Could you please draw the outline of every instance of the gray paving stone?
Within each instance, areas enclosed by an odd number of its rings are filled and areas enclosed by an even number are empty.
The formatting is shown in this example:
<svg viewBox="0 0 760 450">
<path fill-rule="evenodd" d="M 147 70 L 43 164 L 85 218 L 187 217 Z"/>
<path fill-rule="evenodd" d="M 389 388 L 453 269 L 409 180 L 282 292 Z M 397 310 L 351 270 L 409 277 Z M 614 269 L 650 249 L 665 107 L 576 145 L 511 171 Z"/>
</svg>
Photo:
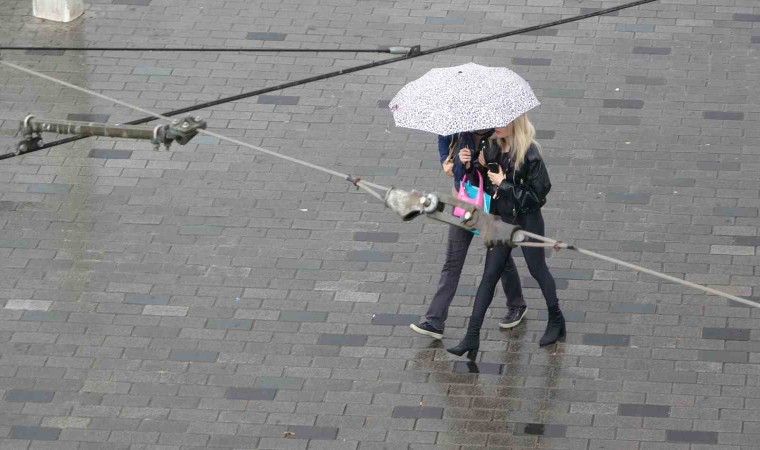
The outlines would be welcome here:
<svg viewBox="0 0 760 450">
<path fill-rule="evenodd" d="M 254 321 L 247 319 L 222 319 L 210 318 L 206 320 L 204 328 L 211 329 L 219 329 L 242 330 L 251 330 Z"/>
<path fill-rule="evenodd" d="M 324 440 L 336 440 L 339 428 L 329 427 L 294 426 L 290 426 L 288 429 L 288 437 L 292 439 Z"/>
<path fill-rule="evenodd" d="M 256 379 L 255 387 L 263 389 L 292 389 L 301 390 L 304 384 L 304 380 L 300 378 L 288 377 L 261 376 Z"/>
<path fill-rule="evenodd" d="M 278 320 L 288 322 L 315 322 L 313 323 L 326 322 L 327 320 L 328 314 L 325 312 L 297 311 L 281 311 Z"/>
<path fill-rule="evenodd" d="M 458 17 L 451 16 L 447 17 L 425 17 L 425 23 L 429 25 L 458 25 L 466 23 L 464 17 Z"/>
<path fill-rule="evenodd" d="M 613 303 L 611 307 L 610 311 L 614 313 L 639 314 L 655 314 L 656 310 L 656 305 L 650 304 L 617 303 Z"/>
<path fill-rule="evenodd" d="M 393 243 L 398 242 L 399 235 L 398 233 L 382 232 L 354 232 L 354 240 L 359 241 L 373 242 L 384 243 Z"/>
<path fill-rule="evenodd" d="M 705 361 L 735 363 L 748 363 L 748 352 L 732 351 L 728 351 L 722 350 L 718 351 L 714 350 L 699 350 L 699 360 Z"/>
<path fill-rule="evenodd" d="M 191 362 L 214 362 L 217 360 L 218 352 L 200 351 L 172 350 L 170 353 L 169 359 L 174 361 Z"/>
<path fill-rule="evenodd" d="M 584 7 L 580 8 L 580 14 L 583 15 L 593 13 L 601 10 L 603 8 L 595 8 Z M 613 11 L 615 12 L 610 12 L 605 14 L 605 16 L 615 17 L 619 15 L 619 11 Z"/>
<path fill-rule="evenodd" d="M 748 22 L 760 22 L 760 14 L 752 14 L 738 13 L 734 13 L 733 16 L 733 20 L 737 21 Z"/>
<path fill-rule="evenodd" d="M 641 124 L 641 118 L 632 116 L 614 116 L 600 115 L 599 118 L 599 124 L 606 125 L 630 125 L 637 126 Z"/>
<path fill-rule="evenodd" d="M 615 193 L 607 193 L 606 198 L 608 202 L 618 203 L 639 204 L 646 204 L 650 203 L 651 199 L 650 194 L 638 193 L 634 193 L 619 192 Z"/>
<path fill-rule="evenodd" d="M 350 261 L 373 262 L 390 262 L 393 256 L 389 253 L 372 250 L 357 250 L 348 253 L 347 260 Z"/>
<path fill-rule="evenodd" d="M 747 208 L 743 207 L 713 207 L 713 214 L 720 216 L 739 217 L 758 217 L 758 213 L 759 209 L 752 207 Z"/>
<path fill-rule="evenodd" d="M 470 361 L 456 361 L 453 368 L 453 372 L 458 373 L 472 373 L 496 375 L 501 375 L 504 369 L 504 365 L 500 364 L 484 362 L 477 363 Z"/>
<path fill-rule="evenodd" d="M 18 204 L 17 202 L 9 201 L 0 201 L 0 211 L 14 211 L 18 208 Z"/>
<path fill-rule="evenodd" d="M 38 49 L 34 50 L 30 49 L 23 52 L 27 55 L 42 56 L 61 56 L 65 54 L 65 50 L 47 49 Z"/>
<path fill-rule="evenodd" d="M 626 335 L 610 334 L 603 334 L 596 333 L 592 334 L 584 334 L 582 338 L 583 345 L 617 346 L 615 347 L 626 347 L 630 345 L 630 336 Z"/>
<path fill-rule="evenodd" d="M 300 97 L 296 96 L 276 95 L 262 95 L 258 97 L 257 103 L 262 104 L 285 105 L 296 105 L 300 102 Z"/>
<path fill-rule="evenodd" d="M 344 335 L 340 334 L 321 334 L 317 340 L 317 344 L 322 345 L 354 346 L 362 346 L 366 345 L 368 337 L 365 335 L 348 334 Z"/>
<path fill-rule="evenodd" d="M 650 24 L 633 24 L 619 23 L 615 25 L 615 30 L 620 32 L 624 32 L 645 33 L 654 31 L 654 25 Z"/>
<path fill-rule="evenodd" d="M 124 302 L 128 304 L 149 305 L 168 305 L 169 301 L 169 296 L 155 296 L 139 294 L 126 294 Z"/>
<path fill-rule="evenodd" d="M 552 130 L 536 130 L 536 134 L 535 136 L 537 140 L 549 140 L 554 139 L 556 135 L 556 131 Z"/>
<path fill-rule="evenodd" d="M 625 76 L 625 83 L 635 85 L 666 85 L 667 83 L 666 78 L 658 77 L 634 76 Z"/>
<path fill-rule="evenodd" d="M 146 6 L 150 5 L 151 1 L 152 0 L 112 0 L 112 3 L 116 5 L 142 6 Z"/>
<path fill-rule="evenodd" d="M 519 66 L 523 65 L 530 66 L 550 66 L 552 61 L 551 59 L 547 58 L 534 58 L 516 57 L 511 58 L 512 65 Z"/>
</svg>

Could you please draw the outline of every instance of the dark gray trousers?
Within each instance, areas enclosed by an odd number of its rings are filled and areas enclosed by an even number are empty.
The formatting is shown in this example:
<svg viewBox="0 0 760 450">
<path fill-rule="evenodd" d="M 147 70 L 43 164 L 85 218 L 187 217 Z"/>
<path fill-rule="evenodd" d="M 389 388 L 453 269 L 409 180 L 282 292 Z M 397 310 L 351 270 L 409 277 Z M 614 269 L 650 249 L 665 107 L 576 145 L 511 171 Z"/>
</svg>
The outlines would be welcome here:
<svg viewBox="0 0 760 450">
<path fill-rule="evenodd" d="M 450 224 L 449 230 L 445 261 L 442 270 L 437 290 L 425 316 L 425 321 L 435 328 L 443 330 L 448 314 L 449 307 L 455 295 L 467 253 L 469 247 L 474 235 L 470 232 Z M 501 280 L 507 299 L 507 307 L 526 306 L 522 293 L 520 278 L 511 255 L 510 255 L 501 276 Z"/>
</svg>

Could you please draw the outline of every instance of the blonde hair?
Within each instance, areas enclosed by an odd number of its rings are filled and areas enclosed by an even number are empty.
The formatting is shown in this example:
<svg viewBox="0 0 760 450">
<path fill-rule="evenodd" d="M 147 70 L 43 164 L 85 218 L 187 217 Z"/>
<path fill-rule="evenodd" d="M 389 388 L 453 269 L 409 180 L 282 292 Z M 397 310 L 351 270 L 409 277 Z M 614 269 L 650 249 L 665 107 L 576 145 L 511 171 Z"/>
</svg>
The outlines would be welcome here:
<svg viewBox="0 0 760 450">
<path fill-rule="evenodd" d="M 537 150 L 540 150 L 540 145 L 535 139 L 535 128 L 526 114 L 523 114 L 511 122 L 513 128 L 509 138 L 491 138 L 497 140 L 502 152 L 506 152 L 509 148 L 513 153 L 512 159 L 516 170 L 521 166 L 524 161 L 526 153 L 532 144 L 536 146 Z"/>
</svg>

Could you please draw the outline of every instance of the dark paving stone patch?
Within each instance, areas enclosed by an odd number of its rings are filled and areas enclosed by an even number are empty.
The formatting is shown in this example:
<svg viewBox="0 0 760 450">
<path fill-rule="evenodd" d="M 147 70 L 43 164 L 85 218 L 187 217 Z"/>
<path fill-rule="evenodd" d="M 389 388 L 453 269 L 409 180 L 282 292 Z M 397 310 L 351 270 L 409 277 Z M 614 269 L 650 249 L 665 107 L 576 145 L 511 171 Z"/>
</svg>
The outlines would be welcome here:
<svg viewBox="0 0 760 450">
<path fill-rule="evenodd" d="M 294 426 L 289 426 L 288 429 L 287 437 L 291 439 L 323 440 L 336 440 L 339 429 L 338 428 L 328 427 Z"/>
<path fill-rule="evenodd" d="M 275 389 L 249 388 L 229 387 L 225 393 L 225 398 L 233 400 L 274 400 L 277 390 Z"/>
<path fill-rule="evenodd" d="M 421 316 L 410 314 L 393 314 L 381 313 L 373 315 L 371 323 L 374 325 L 376 325 L 408 326 L 410 324 L 419 322 Z"/>
<path fill-rule="evenodd" d="M 20 320 L 29 321 L 54 322 L 64 322 L 67 320 L 69 313 L 61 311 L 25 311 L 22 315 Z"/>
<path fill-rule="evenodd" d="M 637 33 L 654 32 L 654 24 L 633 24 L 619 23 L 615 25 L 615 30 L 619 32 L 632 32 Z"/>
<path fill-rule="evenodd" d="M 655 178 L 651 180 L 653 186 L 676 187 L 693 187 L 696 183 L 696 179 L 690 178 Z"/>
<path fill-rule="evenodd" d="M 744 120 L 744 112 L 733 112 L 711 111 L 703 111 L 703 118 L 710 120 L 722 120 L 739 121 Z"/>
<path fill-rule="evenodd" d="M 577 89 L 548 89 L 544 92 L 544 96 L 548 97 L 557 98 L 584 98 L 585 94 L 585 90 Z"/>
<path fill-rule="evenodd" d="M 13 389 L 14 390 L 7 390 L 4 396 L 5 401 L 12 402 L 46 403 L 51 402 L 56 392 L 48 391 L 34 391 Z"/>
<path fill-rule="evenodd" d="M 538 140 L 549 140 L 554 139 L 556 135 L 556 131 L 552 130 L 537 130 L 536 133 L 535 138 Z"/>
<path fill-rule="evenodd" d="M 228 319 L 210 318 L 207 319 L 204 327 L 207 329 L 220 329 L 243 330 L 251 330 L 253 321 L 249 319 Z"/>
<path fill-rule="evenodd" d="M 397 242 L 399 237 L 399 233 L 391 232 L 354 232 L 354 240 L 357 241 L 373 242 L 384 243 L 393 243 Z"/>
<path fill-rule="evenodd" d="M 287 34 L 283 33 L 267 32 L 249 32 L 246 37 L 247 40 L 277 41 L 284 41 L 287 35 Z"/>
<path fill-rule="evenodd" d="M 599 124 L 606 125 L 628 125 L 637 126 L 641 124 L 641 120 L 640 117 L 630 116 L 607 116 L 603 115 L 599 117 Z"/>
<path fill-rule="evenodd" d="M 760 15 L 752 14 L 740 13 L 737 13 L 733 14 L 733 21 L 752 22 L 760 22 Z"/>
<path fill-rule="evenodd" d="M 13 425 L 11 429 L 10 438 L 15 439 L 31 440 L 50 441 L 58 440 L 61 430 L 61 428 L 31 426 Z"/>
<path fill-rule="evenodd" d="M 214 362 L 217 360 L 218 352 L 200 351 L 172 350 L 170 353 L 169 359 L 173 361 L 188 362 Z"/>
<path fill-rule="evenodd" d="M 589 334 L 584 334 L 582 338 L 583 345 L 610 346 L 616 346 L 627 347 L 630 343 L 630 335 L 606 334 L 597 334 L 591 333 Z"/>
<path fill-rule="evenodd" d="M 112 4 L 116 5 L 139 6 L 149 6 L 151 1 L 152 0 L 112 0 Z"/>
<path fill-rule="evenodd" d="M 618 415 L 623 416 L 650 417 L 670 417 L 670 406 L 658 405 L 636 404 L 620 404 L 618 408 Z"/>
<path fill-rule="evenodd" d="M 666 441 L 673 443 L 681 442 L 685 443 L 704 444 L 718 444 L 718 432 L 693 431 L 673 430 L 666 430 Z"/>
<path fill-rule="evenodd" d="M 758 213 L 759 209 L 755 207 L 713 207 L 713 215 L 732 217 L 749 217 L 753 218 L 758 217 Z"/>
<path fill-rule="evenodd" d="M 380 108 L 384 109 L 388 109 L 389 107 L 390 100 L 378 100 L 377 103 L 377 107 Z"/>
<path fill-rule="evenodd" d="M 748 363 L 748 353 L 739 351 L 715 350 L 699 350 L 699 360 L 704 361 L 715 362 L 738 363 Z"/>
<path fill-rule="evenodd" d="M 488 363 L 482 362 L 478 363 L 470 361 L 455 361 L 453 368 L 454 373 L 469 373 L 495 375 L 502 375 L 504 368 L 504 364 Z"/>
<path fill-rule="evenodd" d="M 169 296 L 155 296 L 140 294 L 125 294 L 125 303 L 131 304 L 148 305 L 168 305 L 169 301 Z"/>
<path fill-rule="evenodd" d="M 125 150 L 97 149 L 92 149 L 88 155 L 89 158 L 110 159 L 130 159 L 133 151 Z"/>
<path fill-rule="evenodd" d="M 760 247 L 760 237 L 748 236 L 738 236 L 733 239 L 733 245 L 746 246 L 756 247 Z"/>
<path fill-rule="evenodd" d="M 15 211 L 18 207 L 18 202 L 10 201 L 0 201 L 0 211 Z"/>
<path fill-rule="evenodd" d="M 390 262 L 392 258 L 392 254 L 373 250 L 356 250 L 348 253 L 347 259 L 348 261 L 371 262 Z"/>
<path fill-rule="evenodd" d="M 632 109 L 642 109 L 644 105 L 644 101 L 639 100 L 623 99 L 603 99 L 603 108 L 609 108 Z"/>
<path fill-rule="evenodd" d="M 337 334 L 323 334 L 319 336 L 317 343 L 319 345 L 353 346 L 365 346 L 367 339 L 367 335 L 353 335 L 349 334 L 345 335 Z"/>
<path fill-rule="evenodd" d="M 666 85 L 668 79 L 659 77 L 633 76 L 625 76 L 625 84 L 644 85 Z"/>
<path fill-rule="evenodd" d="M 760 43 L 760 35 L 756 36 L 752 36 L 751 39 L 751 43 Z"/>
<path fill-rule="evenodd" d="M 657 55 L 667 55 L 671 54 L 672 49 L 669 47 L 656 47 L 634 46 L 632 53 L 634 54 Z"/>
<path fill-rule="evenodd" d="M 740 163 L 730 162 L 701 161 L 696 163 L 697 168 L 700 170 L 730 171 L 740 171 L 741 167 Z"/>
<path fill-rule="evenodd" d="M 107 114 L 89 113 L 71 113 L 67 115 L 67 120 L 76 121 L 91 122 L 102 123 L 106 123 L 111 116 Z"/>
<path fill-rule="evenodd" d="M 513 57 L 511 60 L 513 65 L 541 66 L 551 66 L 551 59 L 547 58 L 535 58 L 517 57 Z"/>
<path fill-rule="evenodd" d="M 440 407 L 429 407 L 407 406 L 395 406 L 392 413 L 392 418 L 417 418 L 440 419 L 442 418 L 444 409 Z"/>
<path fill-rule="evenodd" d="M 326 322 L 328 314 L 329 313 L 323 312 L 295 311 L 281 311 L 278 320 L 288 322 Z"/>
<path fill-rule="evenodd" d="M 550 437 L 566 437 L 567 425 L 546 424 L 534 423 L 521 423 L 515 425 L 515 435 L 526 435 Z"/>
<path fill-rule="evenodd" d="M 731 340 L 748 341 L 750 338 L 750 329 L 728 328 L 714 328 L 706 327 L 702 329 L 702 339 Z"/>
<path fill-rule="evenodd" d="M 64 55 L 65 51 L 64 50 L 44 49 L 40 49 L 36 50 L 26 50 L 25 53 L 26 55 L 45 56 L 59 56 Z"/>
<path fill-rule="evenodd" d="M 300 100 L 300 96 L 271 95 L 262 95 L 258 97 L 257 103 L 260 104 L 286 105 L 297 105 Z"/>
<path fill-rule="evenodd" d="M 656 311 L 656 305 L 650 304 L 617 303 L 613 303 L 611 307 L 611 312 L 615 313 L 638 314 L 654 314 Z"/>
<path fill-rule="evenodd" d="M 67 184 L 45 183 L 36 183 L 29 186 L 29 192 L 38 193 L 60 194 L 67 193 L 71 190 L 71 185 Z"/>
</svg>

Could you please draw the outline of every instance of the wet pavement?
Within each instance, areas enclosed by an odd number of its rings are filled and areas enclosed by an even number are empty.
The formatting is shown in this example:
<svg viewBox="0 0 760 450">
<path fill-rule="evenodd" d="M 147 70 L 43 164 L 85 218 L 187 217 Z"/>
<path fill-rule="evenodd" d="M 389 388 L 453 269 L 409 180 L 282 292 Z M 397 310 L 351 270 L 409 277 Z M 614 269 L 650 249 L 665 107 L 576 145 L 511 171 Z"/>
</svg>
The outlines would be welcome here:
<svg viewBox="0 0 760 450">
<path fill-rule="evenodd" d="M 446 227 L 422 218 L 406 223 L 346 182 L 207 137 L 198 137 L 187 145 L 156 153 L 148 143 L 98 137 L 0 162 L 0 449 L 521 449 L 750 449 L 758 446 L 760 398 L 759 311 L 564 250 L 549 259 L 568 322 L 567 341 L 543 349 L 537 345 L 547 320 L 544 302 L 521 257 L 517 259 L 529 308 L 524 324 L 501 332 L 496 322 L 506 311 L 499 292 L 485 323 L 481 354 L 473 364 L 444 352 L 461 337 L 483 264 L 484 248 L 473 244 L 441 343 L 417 336 L 408 328 L 430 304 L 442 263 Z M 435 136 L 394 127 L 386 105 L 400 87 L 434 67 L 467 63 L 510 66 L 530 82 L 542 104 L 532 115 L 554 185 L 544 212 L 548 236 L 759 302 L 760 105 L 760 8 L 754 0 L 668 0 L 518 36 L 384 66 L 197 111 L 214 131 L 385 185 L 446 192 L 451 181 L 438 170 Z M 0 39 L 5 45 L 262 47 L 267 48 L 369 48 L 420 45 L 425 49 L 615 6 L 623 2 L 559 0 L 389 2 L 357 0 L 254 2 L 123 0 L 87 2 L 85 17 L 66 25 L 33 19 L 29 0 L 6 0 L 1 7 Z M 234 53 L 3 51 L 2 58 L 154 111 L 166 111 L 387 58 L 375 53 Z M 18 122 L 26 116 L 125 123 L 143 114 L 2 67 L 0 71 L 0 154 L 16 145 Z"/>
</svg>

